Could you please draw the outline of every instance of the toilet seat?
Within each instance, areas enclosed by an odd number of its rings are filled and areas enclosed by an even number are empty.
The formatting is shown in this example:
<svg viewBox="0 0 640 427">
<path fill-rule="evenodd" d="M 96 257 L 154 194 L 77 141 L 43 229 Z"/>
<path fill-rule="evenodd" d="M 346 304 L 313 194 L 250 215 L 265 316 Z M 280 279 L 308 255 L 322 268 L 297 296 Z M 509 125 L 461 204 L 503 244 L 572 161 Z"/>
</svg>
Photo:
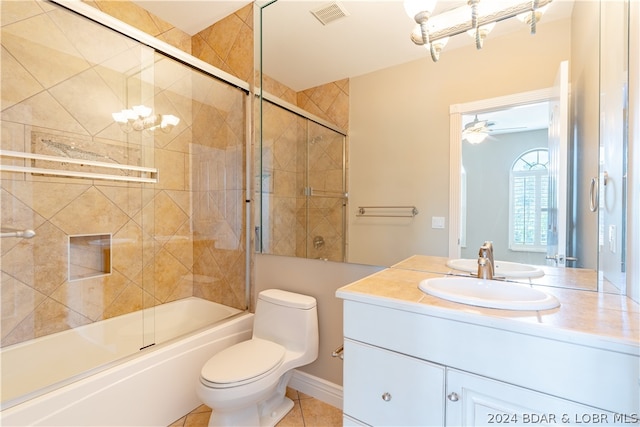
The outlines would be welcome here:
<svg viewBox="0 0 640 427">
<path fill-rule="evenodd" d="M 285 348 L 279 344 L 266 340 L 254 338 L 237 344 L 223 350 L 212 357 L 203 367 L 201 373 L 201 380 L 204 385 L 213 388 L 227 388 L 240 386 L 257 380 L 267 375 L 280 366 L 285 358 Z"/>
</svg>

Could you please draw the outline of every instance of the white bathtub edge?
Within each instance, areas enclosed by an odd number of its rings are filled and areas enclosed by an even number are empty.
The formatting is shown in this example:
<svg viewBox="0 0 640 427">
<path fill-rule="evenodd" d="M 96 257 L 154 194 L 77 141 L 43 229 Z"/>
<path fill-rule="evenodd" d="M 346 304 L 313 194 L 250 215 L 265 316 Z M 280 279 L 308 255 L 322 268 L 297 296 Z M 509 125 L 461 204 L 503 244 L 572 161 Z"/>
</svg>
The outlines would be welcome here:
<svg viewBox="0 0 640 427">
<path fill-rule="evenodd" d="M 119 426 L 167 426 L 200 405 L 195 389 L 201 367 L 214 354 L 227 346 L 250 339 L 254 314 L 246 313 L 219 326 L 230 329 L 228 334 L 211 340 L 211 328 L 176 342 L 159 348 L 109 369 L 44 395 L 7 409 L 0 413 L 0 425 L 5 426 L 39 425 L 44 426 L 96 426 L 100 425 Z"/>
</svg>

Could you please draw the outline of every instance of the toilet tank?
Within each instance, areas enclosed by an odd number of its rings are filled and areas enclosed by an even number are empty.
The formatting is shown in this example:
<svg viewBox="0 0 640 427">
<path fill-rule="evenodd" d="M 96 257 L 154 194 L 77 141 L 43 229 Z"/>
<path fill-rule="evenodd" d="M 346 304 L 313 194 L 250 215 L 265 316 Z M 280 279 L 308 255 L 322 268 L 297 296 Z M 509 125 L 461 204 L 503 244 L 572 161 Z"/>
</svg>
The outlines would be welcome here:
<svg viewBox="0 0 640 427">
<path fill-rule="evenodd" d="M 253 337 L 272 341 L 284 346 L 288 351 L 307 352 L 315 359 L 318 349 L 318 330 L 317 307 L 316 299 L 310 296 L 290 292 L 276 289 L 269 289 L 259 293 L 255 311 Z"/>
</svg>

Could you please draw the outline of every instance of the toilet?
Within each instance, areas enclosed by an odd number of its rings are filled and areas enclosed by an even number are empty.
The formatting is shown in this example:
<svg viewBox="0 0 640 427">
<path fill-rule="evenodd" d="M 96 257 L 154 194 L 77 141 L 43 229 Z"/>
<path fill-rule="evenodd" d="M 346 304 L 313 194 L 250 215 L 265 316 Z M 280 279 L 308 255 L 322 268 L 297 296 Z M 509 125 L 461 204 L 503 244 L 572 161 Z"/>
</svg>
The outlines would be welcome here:
<svg viewBox="0 0 640 427">
<path fill-rule="evenodd" d="M 319 337 L 316 300 L 312 297 L 276 289 L 270 289 L 258 293 L 252 338 L 222 350 L 206 362 L 202 369 L 196 391 L 201 401 L 213 410 L 208 426 L 274 426 L 293 408 L 293 401 L 285 396 L 286 388 L 294 368 L 309 364 L 317 358 Z"/>
</svg>

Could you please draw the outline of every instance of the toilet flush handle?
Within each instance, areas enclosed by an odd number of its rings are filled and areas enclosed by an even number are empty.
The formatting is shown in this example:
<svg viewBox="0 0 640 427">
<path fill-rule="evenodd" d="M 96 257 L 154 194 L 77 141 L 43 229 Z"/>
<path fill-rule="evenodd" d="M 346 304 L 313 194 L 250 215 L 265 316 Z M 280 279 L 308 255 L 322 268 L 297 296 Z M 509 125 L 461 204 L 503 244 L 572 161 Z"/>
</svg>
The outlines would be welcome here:
<svg viewBox="0 0 640 427">
<path fill-rule="evenodd" d="M 340 345 L 339 347 L 335 349 L 332 353 L 332 357 L 339 357 L 340 359 L 344 359 L 344 345 Z"/>
</svg>

